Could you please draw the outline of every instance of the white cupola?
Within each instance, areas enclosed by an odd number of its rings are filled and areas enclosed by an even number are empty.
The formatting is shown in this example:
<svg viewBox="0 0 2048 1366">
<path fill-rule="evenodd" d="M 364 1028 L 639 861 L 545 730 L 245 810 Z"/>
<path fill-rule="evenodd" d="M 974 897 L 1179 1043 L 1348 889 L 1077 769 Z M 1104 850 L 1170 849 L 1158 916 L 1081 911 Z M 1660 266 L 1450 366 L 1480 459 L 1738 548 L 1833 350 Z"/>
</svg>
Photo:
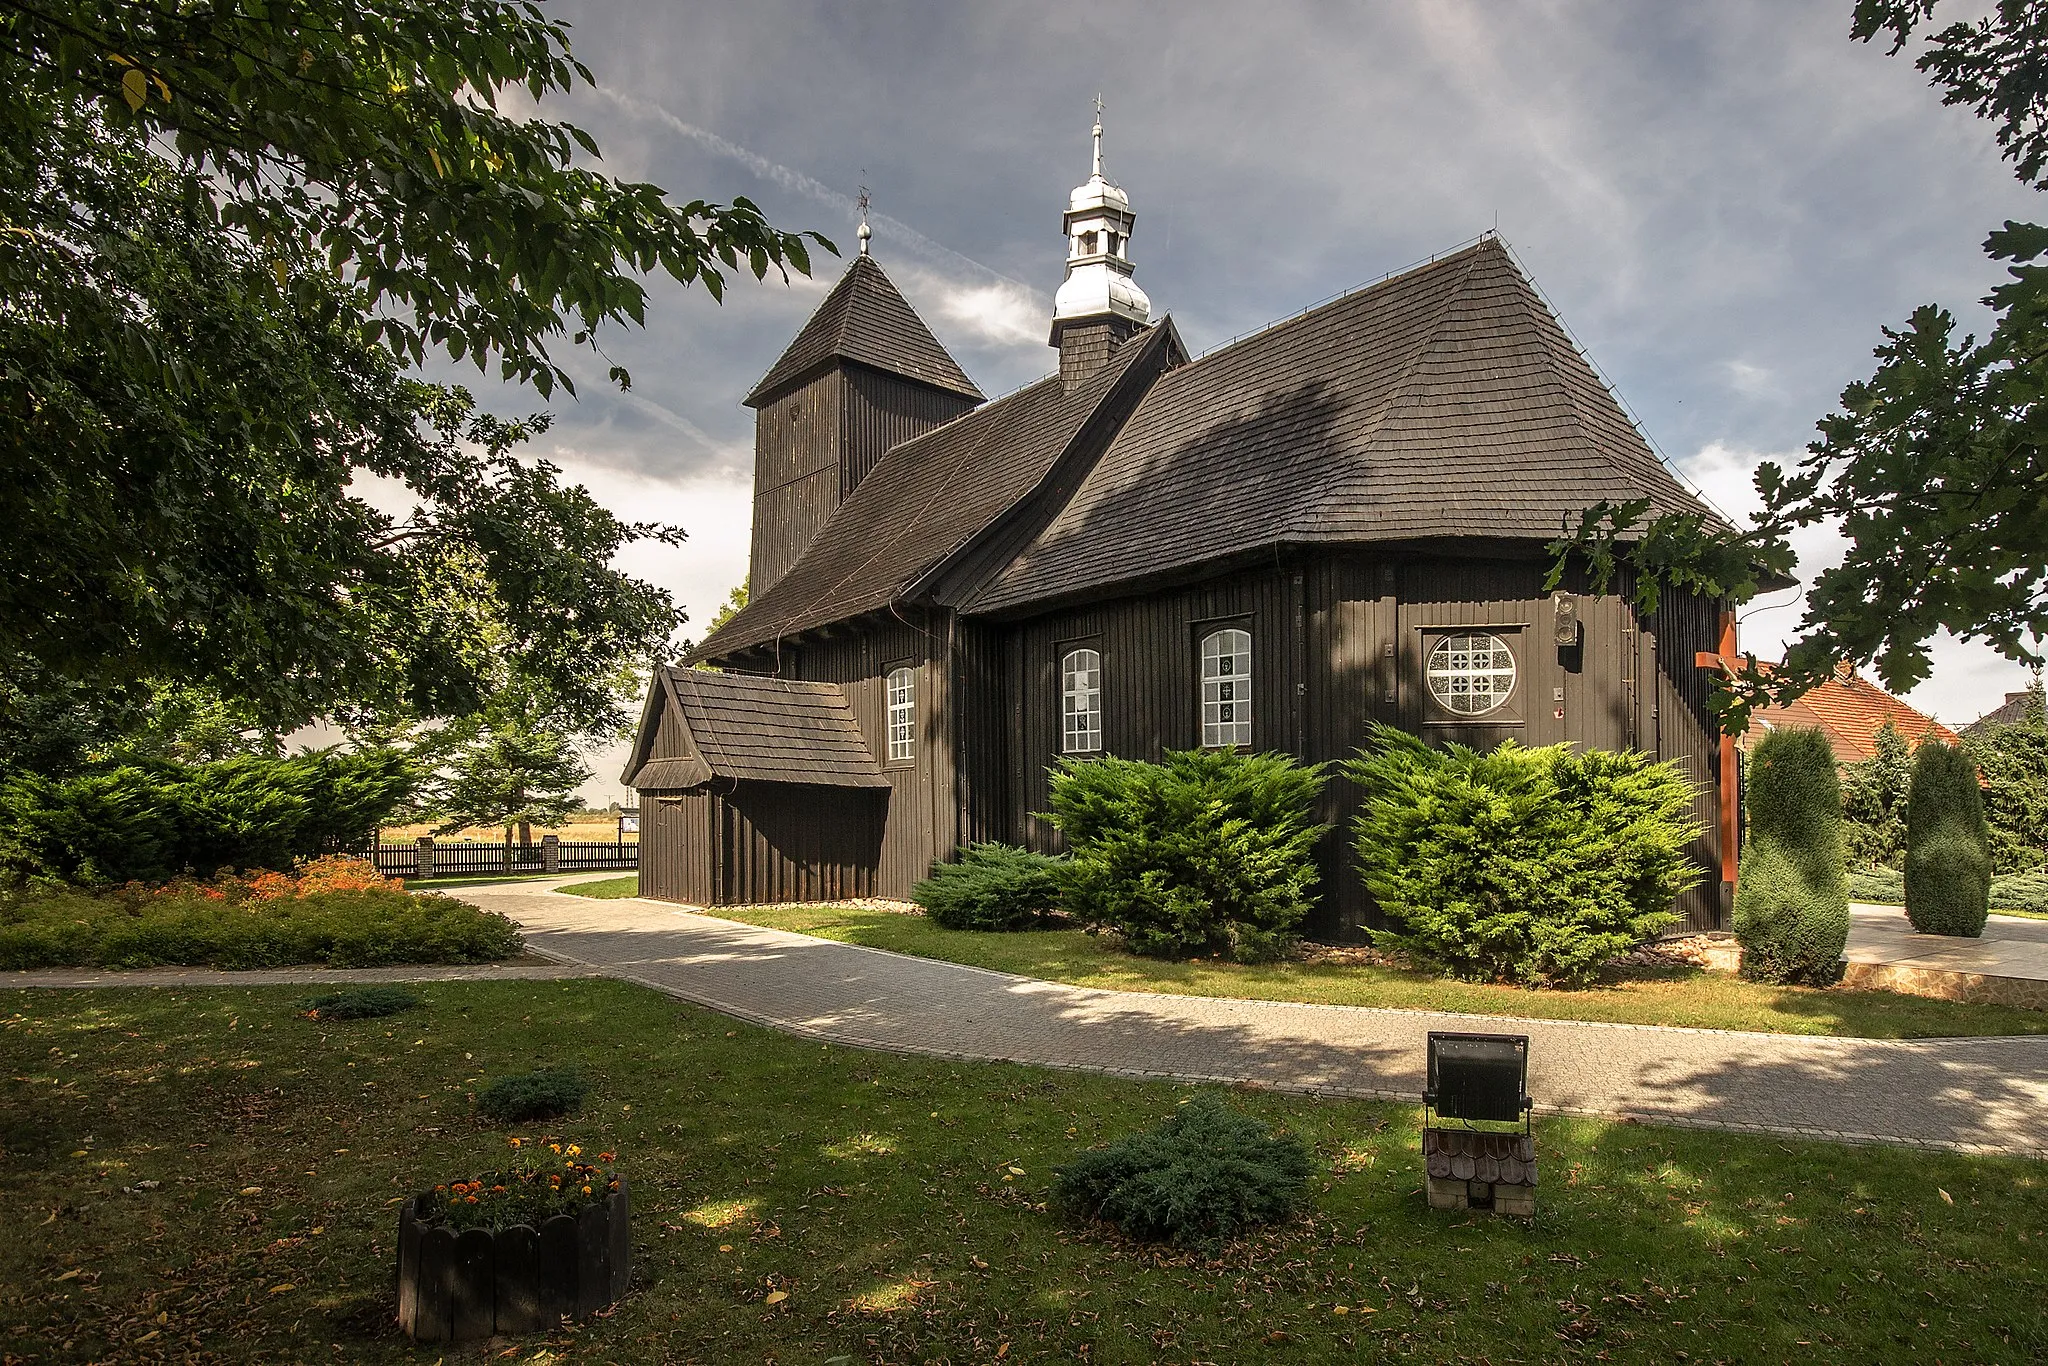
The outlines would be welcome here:
<svg viewBox="0 0 2048 1366">
<path fill-rule="evenodd" d="M 1065 281 L 1057 293 L 1050 343 L 1066 353 L 1062 338 L 1071 327 L 1104 334 L 1101 355 L 1106 360 L 1108 346 L 1150 322 L 1150 304 L 1146 293 L 1133 281 L 1129 242 L 1135 220 L 1127 193 L 1103 174 L 1101 106 L 1099 99 L 1093 131 L 1093 170 L 1088 180 L 1072 192 L 1064 218 L 1068 247 Z"/>
</svg>

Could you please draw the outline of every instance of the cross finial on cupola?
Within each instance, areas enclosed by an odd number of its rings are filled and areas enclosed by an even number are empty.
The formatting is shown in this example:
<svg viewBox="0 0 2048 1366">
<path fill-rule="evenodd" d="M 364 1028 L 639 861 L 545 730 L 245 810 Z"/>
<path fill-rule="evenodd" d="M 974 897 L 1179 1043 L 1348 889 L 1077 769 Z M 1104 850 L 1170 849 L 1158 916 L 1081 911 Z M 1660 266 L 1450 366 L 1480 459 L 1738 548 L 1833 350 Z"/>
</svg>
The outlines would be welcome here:
<svg viewBox="0 0 2048 1366">
<path fill-rule="evenodd" d="M 864 183 L 860 189 L 857 203 L 859 215 L 859 222 L 857 233 L 859 244 L 859 255 L 864 256 L 869 255 L 869 245 L 872 234 L 868 219 L 871 199 L 869 187 Z"/>
<path fill-rule="evenodd" d="M 1103 174 L 1102 141 L 1104 100 L 1099 93 L 1094 104 L 1092 176 L 1073 191 L 1063 220 L 1069 244 L 1065 281 L 1057 293 L 1050 343 L 1062 350 L 1062 374 L 1072 381 L 1105 364 L 1113 347 L 1149 321 L 1149 299 L 1133 279 L 1129 242 L 1135 219 L 1128 194 Z"/>
</svg>

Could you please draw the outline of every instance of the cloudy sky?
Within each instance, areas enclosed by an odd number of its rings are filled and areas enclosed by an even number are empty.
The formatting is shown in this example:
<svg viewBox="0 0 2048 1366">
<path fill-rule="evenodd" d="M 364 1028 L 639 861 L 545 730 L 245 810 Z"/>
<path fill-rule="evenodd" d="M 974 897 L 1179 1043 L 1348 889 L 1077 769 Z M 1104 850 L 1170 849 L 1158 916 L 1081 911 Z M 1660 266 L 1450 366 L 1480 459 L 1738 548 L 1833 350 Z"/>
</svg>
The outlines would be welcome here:
<svg viewBox="0 0 2048 1366">
<path fill-rule="evenodd" d="M 1925 301 L 1947 304 L 1981 328 L 1980 298 L 1999 276 L 1979 245 L 2001 220 L 2048 212 L 2001 164 L 1986 124 L 1940 103 L 1905 58 L 1847 40 L 1850 1 L 1402 3 L 997 2 L 555 0 L 601 86 L 555 108 L 596 134 L 612 174 L 659 183 L 677 198 L 754 198 L 781 227 L 818 229 L 852 253 L 855 193 L 873 187 L 876 255 L 985 392 L 1000 395 L 1055 368 L 1045 335 L 1063 257 L 1060 215 L 1068 190 L 1086 176 L 1093 97 L 1105 96 L 1108 172 L 1133 195 L 1137 278 L 1197 353 L 1496 227 L 1658 447 L 1726 510 L 1743 512 L 1755 462 L 1796 457 L 1846 381 L 1868 375 L 1879 329 Z M 685 526 L 687 547 L 630 552 L 629 564 L 677 592 L 699 629 L 746 568 L 752 414 L 739 405 L 844 266 L 826 257 L 815 281 L 740 285 L 722 306 L 664 280 L 644 331 L 611 333 L 605 348 L 634 374 L 631 393 L 606 392 L 593 366 L 580 400 L 557 402 L 549 454 L 616 510 Z M 1984 651 L 1949 643 L 1913 702 L 1958 725 L 1996 704 L 2025 674 Z M 1799 603 L 1780 594 L 1745 613 L 1744 645 L 1771 656 L 1800 620 Z M 485 394 L 508 413 L 536 406 L 530 394 Z M 617 790 L 609 757 L 592 793 Z M 1819 533 L 1806 552 L 1824 564 L 1829 540 Z"/>
</svg>

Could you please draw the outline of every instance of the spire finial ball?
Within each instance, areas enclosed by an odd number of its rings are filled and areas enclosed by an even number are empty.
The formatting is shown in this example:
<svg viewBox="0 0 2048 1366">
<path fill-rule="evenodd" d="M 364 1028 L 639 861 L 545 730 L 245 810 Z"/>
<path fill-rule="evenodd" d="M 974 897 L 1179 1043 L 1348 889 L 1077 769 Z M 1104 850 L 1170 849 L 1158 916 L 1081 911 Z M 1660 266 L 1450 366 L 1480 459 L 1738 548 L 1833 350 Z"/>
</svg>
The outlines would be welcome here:
<svg viewBox="0 0 2048 1366">
<path fill-rule="evenodd" d="M 858 226 L 857 235 L 859 242 L 859 254 L 865 256 L 869 254 L 869 243 L 873 232 L 868 224 L 864 221 Z"/>
</svg>

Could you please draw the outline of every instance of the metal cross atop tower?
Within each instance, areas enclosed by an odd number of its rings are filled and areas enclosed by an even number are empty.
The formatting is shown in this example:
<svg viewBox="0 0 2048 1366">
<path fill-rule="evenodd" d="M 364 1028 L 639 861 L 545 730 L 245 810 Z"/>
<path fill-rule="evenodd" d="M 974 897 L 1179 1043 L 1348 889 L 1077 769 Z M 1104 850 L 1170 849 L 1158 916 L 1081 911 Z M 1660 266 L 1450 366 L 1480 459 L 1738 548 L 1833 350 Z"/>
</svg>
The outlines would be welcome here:
<svg viewBox="0 0 2048 1366">
<path fill-rule="evenodd" d="M 859 223 L 857 234 L 859 241 L 859 254 L 865 256 L 869 254 L 869 244 L 872 234 L 868 219 L 870 200 L 870 190 L 864 183 L 860 189 L 857 201 L 859 216 Z"/>
</svg>

